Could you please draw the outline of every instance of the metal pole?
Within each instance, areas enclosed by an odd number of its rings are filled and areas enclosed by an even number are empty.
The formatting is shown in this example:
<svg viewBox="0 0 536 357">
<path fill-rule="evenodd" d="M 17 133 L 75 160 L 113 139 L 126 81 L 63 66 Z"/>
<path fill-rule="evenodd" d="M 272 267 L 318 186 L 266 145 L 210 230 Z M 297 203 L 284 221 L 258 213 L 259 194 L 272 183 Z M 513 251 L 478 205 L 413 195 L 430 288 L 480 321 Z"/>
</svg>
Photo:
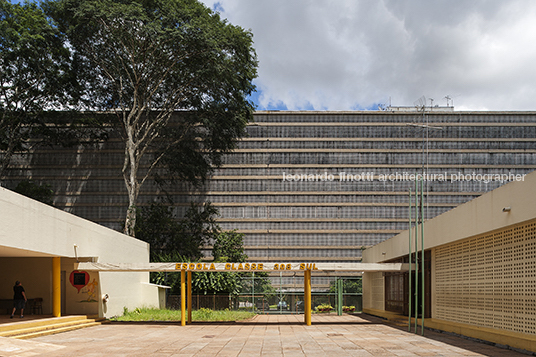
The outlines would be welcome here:
<svg viewBox="0 0 536 357">
<path fill-rule="evenodd" d="M 419 217 L 418 204 L 418 182 L 416 178 L 415 183 L 415 209 L 416 213 L 415 218 L 415 289 L 414 293 L 415 299 L 415 333 L 417 333 L 418 307 L 418 268 L 418 254 L 417 256 L 418 248 L 418 221 Z"/>
<path fill-rule="evenodd" d="M 254 271 L 252 274 L 252 311 L 254 312 L 255 307 L 254 294 Z"/>
<path fill-rule="evenodd" d="M 185 326 L 186 324 L 186 274 L 185 270 L 181 270 L 181 326 Z"/>
<path fill-rule="evenodd" d="M 303 299 L 304 303 L 304 321 L 307 325 L 307 308 L 308 304 L 311 305 L 308 302 L 307 289 L 307 271 L 304 271 L 304 295 Z"/>
<path fill-rule="evenodd" d="M 52 260 L 52 311 L 53 317 L 61 317 L 61 257 L 53 257 Z"/>
<path fill-rule="evenodd" d="M 408 293 L 409 297 L 408 304 L 408 332 L 411 332 L 411 321 L 412 299 L 412 285 L 411 281 L 412 265 L 412 232 L 411 228 L 412 224 L 411 203 L 412 199 L 411 194 L 411 187 L 409 190 L 409 208 L 408 212 L 409 216 L 409 227 L 408 231 L 409 241 L 409 254 L 408 258 L 409 263 L 408 282 Z"/>
<path fill-rule="evenodd" d="M 424 205 L 423 198 L 424 182 L 424 178 L 421 182 L 421 277 L 422 283 L 421 287 L 422 291 L 421 300 L 421 334 L 424 335 L 424 328 L 425 306 L 425 269 L 424 271 L 425 264 L 424 260 L 425 256 L 424 247 Z"/>
<path fill-rule="evenodd" d="M 306 303 L 305 308 L 305 322 L 307 326 L 311 326 L 311 270 L 305 270 L 304 272 L 305 288 L 305 292 L 306 299 L 304 299 Z"/>
<path fill-rule="evenodd" d="M 337 280 L 337 314 L 338 316 L 342 316 L 342 278 L 338 277 Z"/>
<path fill-rule="evenodd" d="M 282 297 L 282 272 L 280 272 L 280 284 L 279 291 L 280 293 L 279 300 L 280 314 L 282 314 L 282 308 L 283 304 Z"/>
<path fill-rule="evenodd" d="M 187 321 L 190 325 L 192 322 L 192 272 L 188 269 L 187 276 L 187 306 L 188 316 Z"/>
</svg>

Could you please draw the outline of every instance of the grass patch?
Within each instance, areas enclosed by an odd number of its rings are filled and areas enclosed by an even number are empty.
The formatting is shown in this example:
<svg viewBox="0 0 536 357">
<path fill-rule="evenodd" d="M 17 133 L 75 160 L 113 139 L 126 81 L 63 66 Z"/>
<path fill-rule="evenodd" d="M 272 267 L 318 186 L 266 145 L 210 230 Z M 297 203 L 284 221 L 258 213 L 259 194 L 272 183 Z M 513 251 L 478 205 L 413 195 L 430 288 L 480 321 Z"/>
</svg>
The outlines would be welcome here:
<svg viewBox="0 0 536 357">
<path fill-rule="evenodd" d="M 181 321 L 181 310 L 174 310 L 150 308 L 137 308 L 131 311 L 124 307 L 123 315 L 111 318 L 111 321 Z M 210 309 L 201 308 L 201 309 L 192 311 L 192 321 L 238 321 L 248 319 L 256 315 L 255 313 L 244 311 L 218 310 L 214 311 Z"/>
</svg>

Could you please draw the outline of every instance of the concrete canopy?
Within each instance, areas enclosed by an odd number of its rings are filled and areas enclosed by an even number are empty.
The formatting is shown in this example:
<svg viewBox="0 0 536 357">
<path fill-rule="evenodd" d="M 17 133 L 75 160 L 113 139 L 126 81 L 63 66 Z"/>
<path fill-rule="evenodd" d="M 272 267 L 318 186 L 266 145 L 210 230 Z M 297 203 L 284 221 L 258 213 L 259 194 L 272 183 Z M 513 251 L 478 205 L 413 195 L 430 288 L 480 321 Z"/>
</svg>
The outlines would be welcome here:
<svg viewBox="0 0 536 357">
<path fill-rule="evenodd" d="M 76 269 L 91 271 L 114 271 L 119 272 L 138 271 L 155 271 L 169 272 L 185 270 L 186 271 L 217 271 L 221 272 L 248 271 L 252 272 L 269 271 L 309 271 L 344 272 L 399 272 L 408 270 L 408 264 L 398 263 L 256 263 L 252 262 L 244 263 L 189 263 L 185 262 L 169 263 L 112 263 L 82 262 L 75 265 Z"/>
</svg>

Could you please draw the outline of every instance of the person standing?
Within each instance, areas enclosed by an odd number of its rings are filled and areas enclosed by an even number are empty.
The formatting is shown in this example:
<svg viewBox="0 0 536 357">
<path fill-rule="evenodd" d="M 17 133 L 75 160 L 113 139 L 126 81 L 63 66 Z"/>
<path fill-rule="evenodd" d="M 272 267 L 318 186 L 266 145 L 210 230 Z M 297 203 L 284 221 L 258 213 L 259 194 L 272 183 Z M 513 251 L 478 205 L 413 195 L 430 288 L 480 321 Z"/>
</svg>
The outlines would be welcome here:
<svg viewBox="0 0 536 357">
<path fill-rule="evenodd" d="M 25 291 L 20 281 L 16 281 L 14 288 L 13 286 L 14 294 L 14 305 L 12 313 L 10 317 L 11 318 L 13 318 L 15 313 L 16 309 L 20 309 L 20 318 L 23 318 L 23 313 L 25 305 L 27 300 L 26 296 Z"/>
</svg>

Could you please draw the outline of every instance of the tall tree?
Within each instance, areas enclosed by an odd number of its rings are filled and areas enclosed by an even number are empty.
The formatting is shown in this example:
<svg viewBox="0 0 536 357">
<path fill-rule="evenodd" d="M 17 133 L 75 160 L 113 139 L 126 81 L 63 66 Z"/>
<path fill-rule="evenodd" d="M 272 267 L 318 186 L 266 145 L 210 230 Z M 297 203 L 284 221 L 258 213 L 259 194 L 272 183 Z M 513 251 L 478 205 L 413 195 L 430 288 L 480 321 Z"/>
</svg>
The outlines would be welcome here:
<svg viewBox="0 0 536 357">
<path fill-rule="evenodd" d="M 4 176 L 4 172 L 10 163 L 14 153 L 29 150 L 33 139 L 53 135 L 50 126 L 45 125 L 43 119 L 44 111 L 60 107 L 67 99 L 66 86 L 69 82 L 70 67 L 69 62 L 69 53 L 58 30 L 51 25 L 43 11 L 34 3 L 12 4 L 5 0 L 0 0 L 0 178 Z"/>
<path fill-rule="evenodd" d="M 236 139 L 244 134 L 245 125 L 252 119 L 253 105 L 246 97 L 255 89 L 252 81 L 256 75 L 257 60 L 252 45 L 251 33 L 228 23 L 196 0 L 49 0 L 47 4 L 48 11 L 68 38 L 74 52 L 74 60 L 81 73 L 79 80 L 87 88 L 86 99 L 91 99 L 91 108 L 109 111 L 115 114 L 124 144 L 124 161 L 122 172 L 129 199 L 129 206 L 125 221 L 125 233 L 134 236 L 136 221 L 136 205 L 141 186 L 159 165 L 166 164 L 173 176 L 198 184 L 204 180 L 214 166 L 219 164 L 222 155 L 235 147 Z"/>
<path fill-rule="evenodd" d="M 53 205 L 53 196 L 54 192 L 48 184 L 38 184 L 32 181 L 28 180 L 20 181 L 13 190 L 13 191 L 33 199 L 44 203 L 49 205 Z"/>
<path fill-rule="evenodd" d="M 179 256 L 192 261 L 196 261 L 202 258 L 202 249 L 204 245 L 217 239 L 220 233 L 220 227 L 216 224 L 217 209 L 209 202 L 202 206 L 198 206 L 192 203 L 182 219 L 177 219 L 170 207 L 157 203 L 144 207 L 140 210 L 136 227 L 136 237 L 150 244 L 151 248 L 151 261 L 159 261 L 162 256 L 167 257 L 171 255 Z"/>
<path fill-rule="evenodd" d="M 216 237 L 213 246 L 212 254 L 214 258 L 214 261 L 229 262 L 244 262 L 247 260 L 247 256 L 244 251 L 243 239 L 244 235 L 243 233 L 239 233 L 235 230 L 231 231 L 224 231 L 219 233 Z"/>
<path fill-rule="evenodd" d="M 195 272 L 193 276 L 193 290 L 198 293 L 208 294 L 227 293 L 237 295 L 242 287 L 242 277 L 245 273 L 221 272 Z M 248 256 L 244 253 L 243 240 L 243 234 L 235 231 L 222 231 L 215 235 L 213 239 L 213 247 L 212 254 L 214 258 L 214 262 L 222 263 L 223 262 L 246 262 Z"/>
</svg>

